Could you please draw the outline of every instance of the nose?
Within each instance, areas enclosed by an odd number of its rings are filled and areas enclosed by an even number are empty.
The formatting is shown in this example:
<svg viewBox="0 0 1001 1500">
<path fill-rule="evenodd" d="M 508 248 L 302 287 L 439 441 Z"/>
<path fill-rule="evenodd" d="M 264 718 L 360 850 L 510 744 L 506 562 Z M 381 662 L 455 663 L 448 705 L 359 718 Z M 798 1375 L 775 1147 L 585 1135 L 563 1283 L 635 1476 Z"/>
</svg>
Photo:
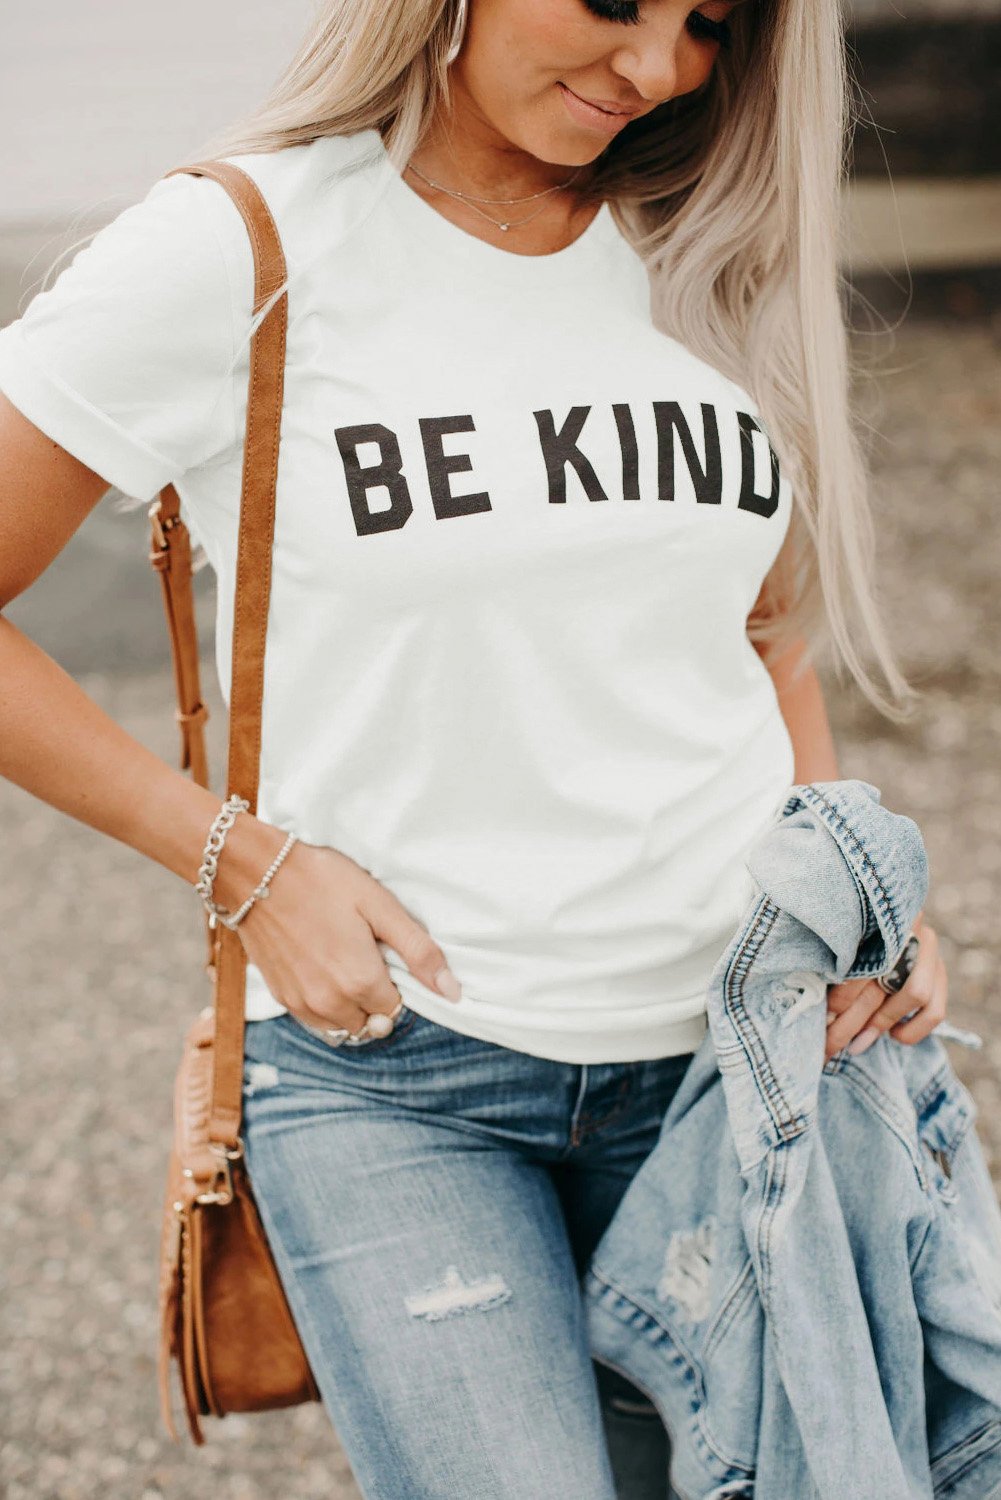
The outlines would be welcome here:
<svg viewBox="0 0 1001 1500">
<path fill-rule="evenodd" d="M 612 66 L 651 107 L 670 99 L 677 92 L 679 75 L 678 52 L 684 37 L 683 27 L 675 20 L 666 18 L 657 25 L 649 20 L 635 28 L 630 28 L 630 35 L 617 49 L 612 59 Z"/>
</svg>

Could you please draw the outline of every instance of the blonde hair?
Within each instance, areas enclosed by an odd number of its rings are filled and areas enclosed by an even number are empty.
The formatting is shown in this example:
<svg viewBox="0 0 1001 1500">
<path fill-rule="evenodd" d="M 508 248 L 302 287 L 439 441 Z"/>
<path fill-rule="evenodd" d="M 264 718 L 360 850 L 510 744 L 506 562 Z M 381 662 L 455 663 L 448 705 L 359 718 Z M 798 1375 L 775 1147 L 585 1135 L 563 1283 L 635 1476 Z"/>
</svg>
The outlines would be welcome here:
<svg viewBox="0 0 1001 1500">
<path fill-rule="evenodd" d="M 720 51 L 705 86 L 658 107 L 622 130 L 594 163 L 589 195 L 607 199 L 618 224 L 650 267 L 654 323 L 750 392 L 793 491 L 793 509 L 785 542 L 748 619 L 748 635 L 764 651 L 776 655 L 800 636 L 808 642 L 801 670 L 824 643 L 833 645 L 835 669 L 847 668 L 873 706 L 893 720 L 907 719 L 918 696 L 902 675 L 877 605 L 876 546 L 866 460 L 850 395 L 851 357 L 838 260 L 851 102 L 839 0 L 754 0 L 730 15 L 732 46 Z M 458 0 L 394 0 L 388 26 L 385 0 L 325 0 L 296 54 L 257 111 L 210 140 L 189 160 L 274 151 L 329 135 L 379 128 L 392 160 L 401 171 L 439 110 L 449 108 L 447 56 Z M 888 696 L 863 656 L 863 644 L 883 676 Z"/>
</svg>

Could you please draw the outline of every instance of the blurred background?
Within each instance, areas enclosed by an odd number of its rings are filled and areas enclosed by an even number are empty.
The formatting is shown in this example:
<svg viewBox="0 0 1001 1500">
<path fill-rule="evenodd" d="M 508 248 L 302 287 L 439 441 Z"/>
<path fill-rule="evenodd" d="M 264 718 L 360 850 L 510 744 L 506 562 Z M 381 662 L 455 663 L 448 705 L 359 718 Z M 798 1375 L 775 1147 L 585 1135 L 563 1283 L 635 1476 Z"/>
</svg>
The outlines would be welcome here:
<svg viewBox="0 0 1001 1500">
<path fill-rule="evenodd" d="M 875 782 L 886 805 L 919 821 L 930 857 L 928 918 L 938 930 L 950 979 L 950 1019 L 983 1035 L 982 1051 L 949 1046 L 957 1070 L 972 1090 L 995 1182 L 1001 1187 L 1001 923 L 1001 528 L 997 525 L 1001 449 L 1001 0 L 854 0 L 847 19 L 859 105 L 844 256 L 860 403 L 872 455 L 877 533 L 887 609 L 907 673 L 924 694 L 920 714 L 899 729 L 876 715 L 857 691 L 821 666 L 843 774 Z M 200 911 L 189 890 L 152 863 L 0 782 L 0 833 L 7 877 L 0 887 L 0 1154 L 0 1496 L 25 1500 L 358 1500 L 346 1463 L 319 1407 L 210 1422 L 206 1449 L 175 1448 L 161 1434 L 156 1404 L 156 1262 L 173 1077 L 184 1029 L 207 998 Z M 98 7 L 55 1 L 8 9 L 0 23 L 0 129 L 10 146 L 0 160 L 0 324 L 22 312 L 59 253 L 143 195 L 155 179 L 221 125 L 253 104 L 293 49 L 313 7 L 304 0 L 177 0 L 163 9 L 105 0 Z M 119 514 L 110 491 L 52 568 L 6 611 L 134 735 L 176 764 L 171 669 L 157 581 L 148 565 L 146 513 Z M 214 786 L 221 787 L 226 729 L 210 658 L 211 577 L 197 575 Z"/>
</svg>

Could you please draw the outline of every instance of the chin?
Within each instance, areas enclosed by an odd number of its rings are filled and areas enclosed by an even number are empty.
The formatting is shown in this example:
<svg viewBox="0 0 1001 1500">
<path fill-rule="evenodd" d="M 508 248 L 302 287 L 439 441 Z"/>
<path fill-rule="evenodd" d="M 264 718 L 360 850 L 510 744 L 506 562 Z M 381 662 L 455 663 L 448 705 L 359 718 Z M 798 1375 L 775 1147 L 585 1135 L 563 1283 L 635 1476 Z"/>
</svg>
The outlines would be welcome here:
<svg viewBox="0 0 1001 1500">
<path fill-rule="evenodd" d="M 508 136 L 512 142 L 538 159 L 553 165 L 561 165 L 570 168 L 586 165 L 596 160 L 608 146 L 608 142 L 589 138 L 584 133 L 565 129 L 548 119 L 531 128 L 524 129 Z"/>
</svg>

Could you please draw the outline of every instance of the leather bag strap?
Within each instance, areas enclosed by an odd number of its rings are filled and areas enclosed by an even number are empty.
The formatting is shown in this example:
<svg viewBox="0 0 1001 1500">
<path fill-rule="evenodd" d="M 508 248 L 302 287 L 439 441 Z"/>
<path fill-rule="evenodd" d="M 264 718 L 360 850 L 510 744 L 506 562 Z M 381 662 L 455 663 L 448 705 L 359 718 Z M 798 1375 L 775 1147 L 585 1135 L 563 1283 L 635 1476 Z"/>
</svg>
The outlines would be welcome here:
<svg viewBox="0 0 1001 1500">
<path fill-rule="evenodd" d="M 260 761 L 265 646 L 268 620 L 288 314 L 287 291 L 281 292 L 252 335 L 234 604 L 227 793 L 247 798 L 250 812 L 256 814 Z M 201 701 L 196 624 L 192 590 L 190 538 L 179 513 L 179 498 L 173 485 L 166 486 L 150 509 L 152 536 L 150 559 L 160 575 L 172 650 L 181 739 L 181 764 L 201 785 L 209 785 L 203 728 L 208 713 Z M 222 924 L 207 930 L 214 987 L 213 1070 L 209 1138 L 223 1150 L 238 1153 L 242 1105 L 246 955 L 238 933 Z M 250 175 L 229 162 L 208 160 L 171 169 L 165 177 L 183 173 L 211 177 L 228 191 L 246 223 L 254 255 L 254 316 L 258 315 L 288 274 L 281 240 L 266 201 Z"/>
</svg>

